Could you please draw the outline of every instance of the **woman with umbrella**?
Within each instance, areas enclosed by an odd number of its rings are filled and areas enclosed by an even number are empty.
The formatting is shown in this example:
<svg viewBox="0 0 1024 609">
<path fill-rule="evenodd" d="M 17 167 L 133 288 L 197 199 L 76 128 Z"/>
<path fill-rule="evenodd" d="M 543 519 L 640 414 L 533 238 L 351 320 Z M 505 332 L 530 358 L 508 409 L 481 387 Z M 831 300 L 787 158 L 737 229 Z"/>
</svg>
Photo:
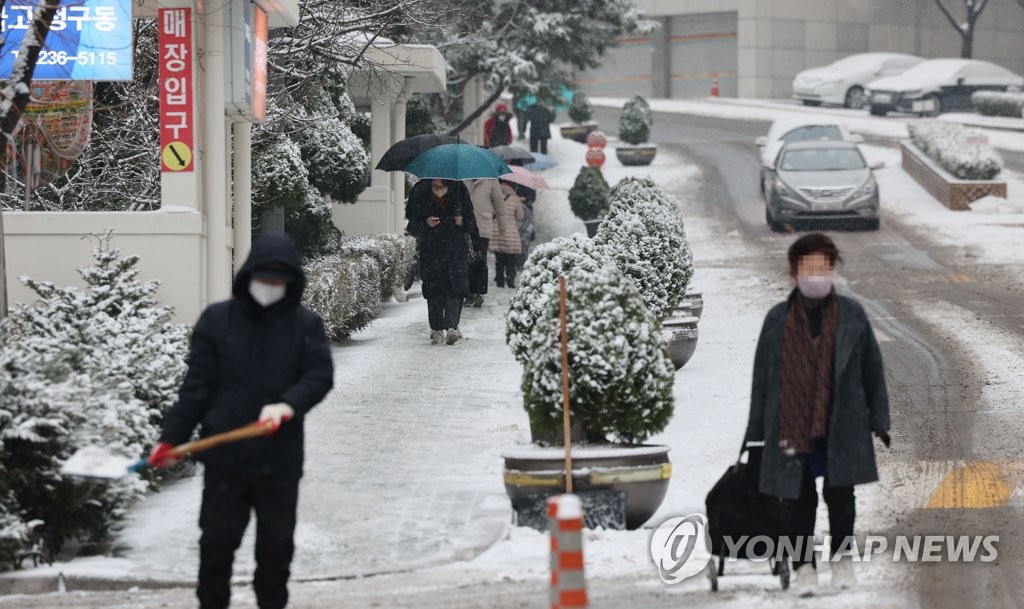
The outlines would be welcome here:
<svg viewBox="0 0 1024 609">
<path fill-rule="evenodd" d="M 471 244 L 479 235 L 469 194 L 464 184 L 458 180 L 440 179 L 422 179 L 411 190 L 406 209 L 407 231 L 418 239 L 423 296 L 427 300 L 431 345 L 453 344 L 463 337 L 459 329 L 463 301 L 469 292 L 469 273 Z"/>
</svg>

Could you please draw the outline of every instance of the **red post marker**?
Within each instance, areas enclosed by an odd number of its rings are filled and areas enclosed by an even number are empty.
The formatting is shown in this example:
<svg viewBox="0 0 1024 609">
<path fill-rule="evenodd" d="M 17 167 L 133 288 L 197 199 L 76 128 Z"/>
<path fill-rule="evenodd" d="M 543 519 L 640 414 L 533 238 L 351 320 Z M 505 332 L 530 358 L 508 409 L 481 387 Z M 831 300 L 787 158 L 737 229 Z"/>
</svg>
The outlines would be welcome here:
<svg viewBox="0 0 1024 609">
<path fill-rule="evenodd" d="M 584 572 L 584 562 L 582 542 L 583 518 L 582 504 L 577 496 L 568 494 L 548 498 L 548 520 L 551 537 L 551 585 L 550 600 L 552 609 L 584 608 L 589 607 Z"/>
<path fill-rule="evenodd" d="M 720 96 L 719 86 L 717 73 L 712 75 L 711 90 L 710 96 L 716 98 Z"/>
<path fill-rule="evenodd" d="M 604 149 L 607 144 L 607 138 L 601 131 L 593 131 L 587 135 L 586 142 L 588 148 Z"/>
<path fill-rule="evenodd" d="M 585 158 L 587 165 L 596 167 L 600 170 L 606 160 L 606 156 L 602 150 L 598 148 L 590 148 L 586 153 Z"/>
</svg>

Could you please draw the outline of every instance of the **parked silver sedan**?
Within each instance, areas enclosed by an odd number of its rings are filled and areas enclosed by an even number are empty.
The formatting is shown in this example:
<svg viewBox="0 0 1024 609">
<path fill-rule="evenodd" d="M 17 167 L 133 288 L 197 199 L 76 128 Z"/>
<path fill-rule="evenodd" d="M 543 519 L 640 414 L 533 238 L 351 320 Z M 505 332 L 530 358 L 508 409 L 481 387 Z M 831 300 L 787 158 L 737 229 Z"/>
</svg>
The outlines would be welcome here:
<svg viewBox="0 0 1024 609">
<path fill-rule="evenodd" d="M 802 141 L 785 144 L 779 152 L 774 164 L 768 168 L 765 194 L 767 223 L 773 231 L 794 230 L 801 225 L 816 222 L 828 222 L 840 228 L 852 228 L 861 227 L 876 231 L 880 224 L 878 187 L 872 171 L 882 164 L 869 166 L 856 143 L 843 141 Z"/>
</svg>

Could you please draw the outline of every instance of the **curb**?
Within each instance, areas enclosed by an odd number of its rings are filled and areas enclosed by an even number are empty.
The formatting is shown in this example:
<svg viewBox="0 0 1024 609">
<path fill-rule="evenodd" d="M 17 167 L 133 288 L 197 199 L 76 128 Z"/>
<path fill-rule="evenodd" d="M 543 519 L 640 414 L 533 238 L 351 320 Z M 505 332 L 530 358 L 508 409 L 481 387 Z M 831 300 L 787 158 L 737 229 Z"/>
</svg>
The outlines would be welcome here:
<svg viewBox="0 0 1024 609">
<path fill-rule="evenodd" d="M 100 578 L 80 576 L 64 576 L 62 572 L 56 575 L 50 574 L 35 576 L 0 578 L 0 596 L 11 595 L 34 595 L 58 592 L 97 591 L 126 591 L 134 589 L 153 589 L 194 588 L 195 581 L 173 580 L 129 579 Z"/>
</svg>

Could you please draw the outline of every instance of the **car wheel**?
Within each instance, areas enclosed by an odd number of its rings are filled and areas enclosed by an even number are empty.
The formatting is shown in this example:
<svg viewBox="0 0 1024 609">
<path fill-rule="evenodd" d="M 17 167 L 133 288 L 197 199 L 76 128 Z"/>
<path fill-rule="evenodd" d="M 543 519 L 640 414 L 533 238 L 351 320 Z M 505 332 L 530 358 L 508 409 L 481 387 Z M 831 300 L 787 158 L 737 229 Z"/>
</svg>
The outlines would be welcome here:
<svg viewBox="0 0 1024 609">
<path fill-rule="evenodd" d="M 885 116 L 889 110 L 886 107 L 882 106 L 871 105 L 869 108 L 869 113 L 874 116 Z"/>
<path fill-rule="evenodd" d="M 942 105 L 941 98 L 938 96 L 933 94 L 925 97 L 924 100 L 933 100 L 933 110 L 921 113 L 923 117 L 934 117 L 939 115 L 942 111 Z"/>
<path fill-rule="evenodd" d="M 860 109 L 864 107 L 866 100 L 863 88 L 859 86 L 853 86 L 847 91 L 844 103 L 844 107 L 854 109 Z"/>
<path fill-rule="evenodd" d="M 801 100 L 804 105 L 809 106 L 815 107 L 823 105 L 822 104 L 822 102 L 817 100 L 811 100 L 803 99 L 805 100 Z"/>
</svg>

